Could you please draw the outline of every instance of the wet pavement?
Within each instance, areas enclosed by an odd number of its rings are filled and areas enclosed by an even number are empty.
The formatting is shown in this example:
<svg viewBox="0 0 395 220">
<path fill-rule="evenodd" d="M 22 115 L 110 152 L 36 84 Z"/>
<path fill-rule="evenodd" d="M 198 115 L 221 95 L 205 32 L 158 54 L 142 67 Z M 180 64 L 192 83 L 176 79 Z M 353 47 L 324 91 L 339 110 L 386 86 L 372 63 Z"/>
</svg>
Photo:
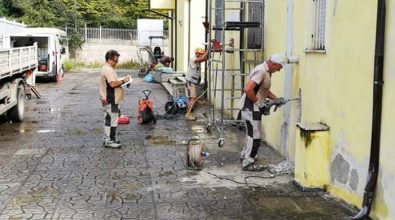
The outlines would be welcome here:
<svg viewBox="0 0 395 220">
<path fill-rule="evenodd" d="M 124 145 L 120 150 L 102 148 L 102 111 L 98 99 L 98 72 L 94 70 L 85 70 L 79 72 L 67 73 L 61 83 L 42 83 L 37 86 L 43 98 L 39 99 L 34 98 L 27 101 L 25 119 L 23 123 L 0 122 L 0 220 L 11 219 L 263 219 L 350 219 L 353 210 L 322 192 L 303 192 L 292 184 L 292 174 L 274 174 L 270 172 L 241 172 L 238 151 L 242 148 L 244 141 L 244 132 L 235 127 L 226 128 L 225 143 L 223 149 L 217 146 L 218 141 L 216 132 L 209 133 L 205 130 L 207 105 L 197 108 L 195 114 L 199 117 L 197 122 L 185 122 L 182 116 L 164 117 L 164 106 L 169 97 L 160 84 L 147 84 L 137 77 L 126 93 L 126 97 L 121 106 L 122 114 L 132 115 L 131 124 L 119 126 L 118 137 Z M 160 116 L 156 124 L 138 125 L 135 119 L 137 100 L 143 97 L 141 91 L 145 89 L 151 89 L 155 110 Z M 206 160 L 201 171 L 186 168 L 186 141 L 197 137 L 210 155 Z M 284 160 L 269 147 L 260 147 L 258 163 L 264 165 L 276 165 Z"/>
</svg>

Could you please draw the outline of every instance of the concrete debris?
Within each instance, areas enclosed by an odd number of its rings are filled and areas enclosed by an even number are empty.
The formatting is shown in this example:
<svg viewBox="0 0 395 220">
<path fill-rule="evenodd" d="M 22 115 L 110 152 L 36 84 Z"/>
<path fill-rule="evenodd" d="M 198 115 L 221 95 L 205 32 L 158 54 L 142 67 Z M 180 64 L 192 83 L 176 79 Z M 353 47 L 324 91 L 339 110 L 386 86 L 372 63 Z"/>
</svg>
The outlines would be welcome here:
<svg viewBox="0 0 395 220">
<path fill-rule="evenodd" d="M 294 163 L 289 161 L 283 160 L 285 161 L 283 161 L 276 165 L 268 165 L 267 167 L 268 171 L 276 175 L 276 176 L 281 175 L 294 174 Z"/>
</svg>

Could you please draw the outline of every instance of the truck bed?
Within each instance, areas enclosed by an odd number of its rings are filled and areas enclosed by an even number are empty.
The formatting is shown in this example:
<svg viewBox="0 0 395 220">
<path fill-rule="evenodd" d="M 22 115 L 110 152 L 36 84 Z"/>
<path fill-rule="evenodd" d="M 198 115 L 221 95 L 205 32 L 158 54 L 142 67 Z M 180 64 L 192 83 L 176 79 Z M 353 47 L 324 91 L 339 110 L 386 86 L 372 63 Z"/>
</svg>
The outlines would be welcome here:
<svg viewBox="0 0 395 220">
<path fill-rule="evenodd" d="M 37 45 L 33 46 L 5 49 L 0 49 L 0 80 L 9 77 L 11 77 L 16 74 L 21 73 L 28 70 L 31 70 L 37 67 Z"/>
</svg>

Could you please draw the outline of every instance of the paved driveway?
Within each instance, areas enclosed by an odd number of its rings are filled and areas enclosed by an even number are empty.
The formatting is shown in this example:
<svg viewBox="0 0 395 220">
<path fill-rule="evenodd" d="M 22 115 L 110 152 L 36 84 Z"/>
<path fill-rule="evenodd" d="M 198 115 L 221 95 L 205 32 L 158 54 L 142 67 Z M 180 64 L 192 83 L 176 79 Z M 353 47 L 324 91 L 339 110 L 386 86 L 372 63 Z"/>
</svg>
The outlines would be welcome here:
<svg viewBox="0 0 395 220">
<path fill-rule="evenodd" d="M 169 118 L 160 117 L 156 125 L 137 125 L 134 118 L 131 124 L 119 126 L 119 138 L 124 144 L 121 150 L 102 148 L 102 111 L 98 99 L 98 71 L 86 70 L 67 74 L 61 83 L 41 83 L 38 88 L 44 98 L 28 100 L 25 122 L 11 124 L 3 120 L 0 125 L 0 220 L 7 219 L 347 219 L 352 214 L 343 205 L 322 193 L 303 193 L 291 183 L 292 175 L 280 175 L 274 176 L 269 172 L 256 173 L 242 172 L 238 160 L 238 152 L 244 144 L 244 133 L 236 127 L 227 128 L 224 148 L 217 148 L 217 134 L 208 134 L 205 129 L 205 107 L 198 108 L 195 112 L 199 119 L 195 122 L 185 122 L 182 116 Z M 126 89 L 126 99 L 121 107 L 122 113 L 134 116 L 138 99 L 142 97 L 139 93 L 144 89 L 152 89 L 155 109 L 159 115 L 164 113 L 164 105 L 168 98 L 167 94 L 160 84 L 147 84 L 136 78 L 130 89 Z M 211 153 L 202 171 L 188 170 L 185 166 L 186 143 L 190 138 L 200 138 L 205 150 Z M 270 147 L 262 147 L 259 156 L 259 164 L 279 164 L 282 160 Z"/>
</svg>

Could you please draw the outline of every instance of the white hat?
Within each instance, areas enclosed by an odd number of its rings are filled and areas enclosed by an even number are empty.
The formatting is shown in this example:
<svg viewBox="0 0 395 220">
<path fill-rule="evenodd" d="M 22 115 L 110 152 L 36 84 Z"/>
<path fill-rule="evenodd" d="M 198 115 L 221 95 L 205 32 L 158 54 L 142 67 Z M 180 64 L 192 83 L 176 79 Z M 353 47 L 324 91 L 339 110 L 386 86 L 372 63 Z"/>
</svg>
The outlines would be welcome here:
<svg viewBox="0 0 395 220">
<path fill-rule="evenodd" d="M 271 61 L 275 63 L 280 64 L 283 66 L 287 63 L 287 58 L 286 56 L 282 54 L 276 53 L 277 54 L 272 54 L 269 59 Z"/>
</svg>

